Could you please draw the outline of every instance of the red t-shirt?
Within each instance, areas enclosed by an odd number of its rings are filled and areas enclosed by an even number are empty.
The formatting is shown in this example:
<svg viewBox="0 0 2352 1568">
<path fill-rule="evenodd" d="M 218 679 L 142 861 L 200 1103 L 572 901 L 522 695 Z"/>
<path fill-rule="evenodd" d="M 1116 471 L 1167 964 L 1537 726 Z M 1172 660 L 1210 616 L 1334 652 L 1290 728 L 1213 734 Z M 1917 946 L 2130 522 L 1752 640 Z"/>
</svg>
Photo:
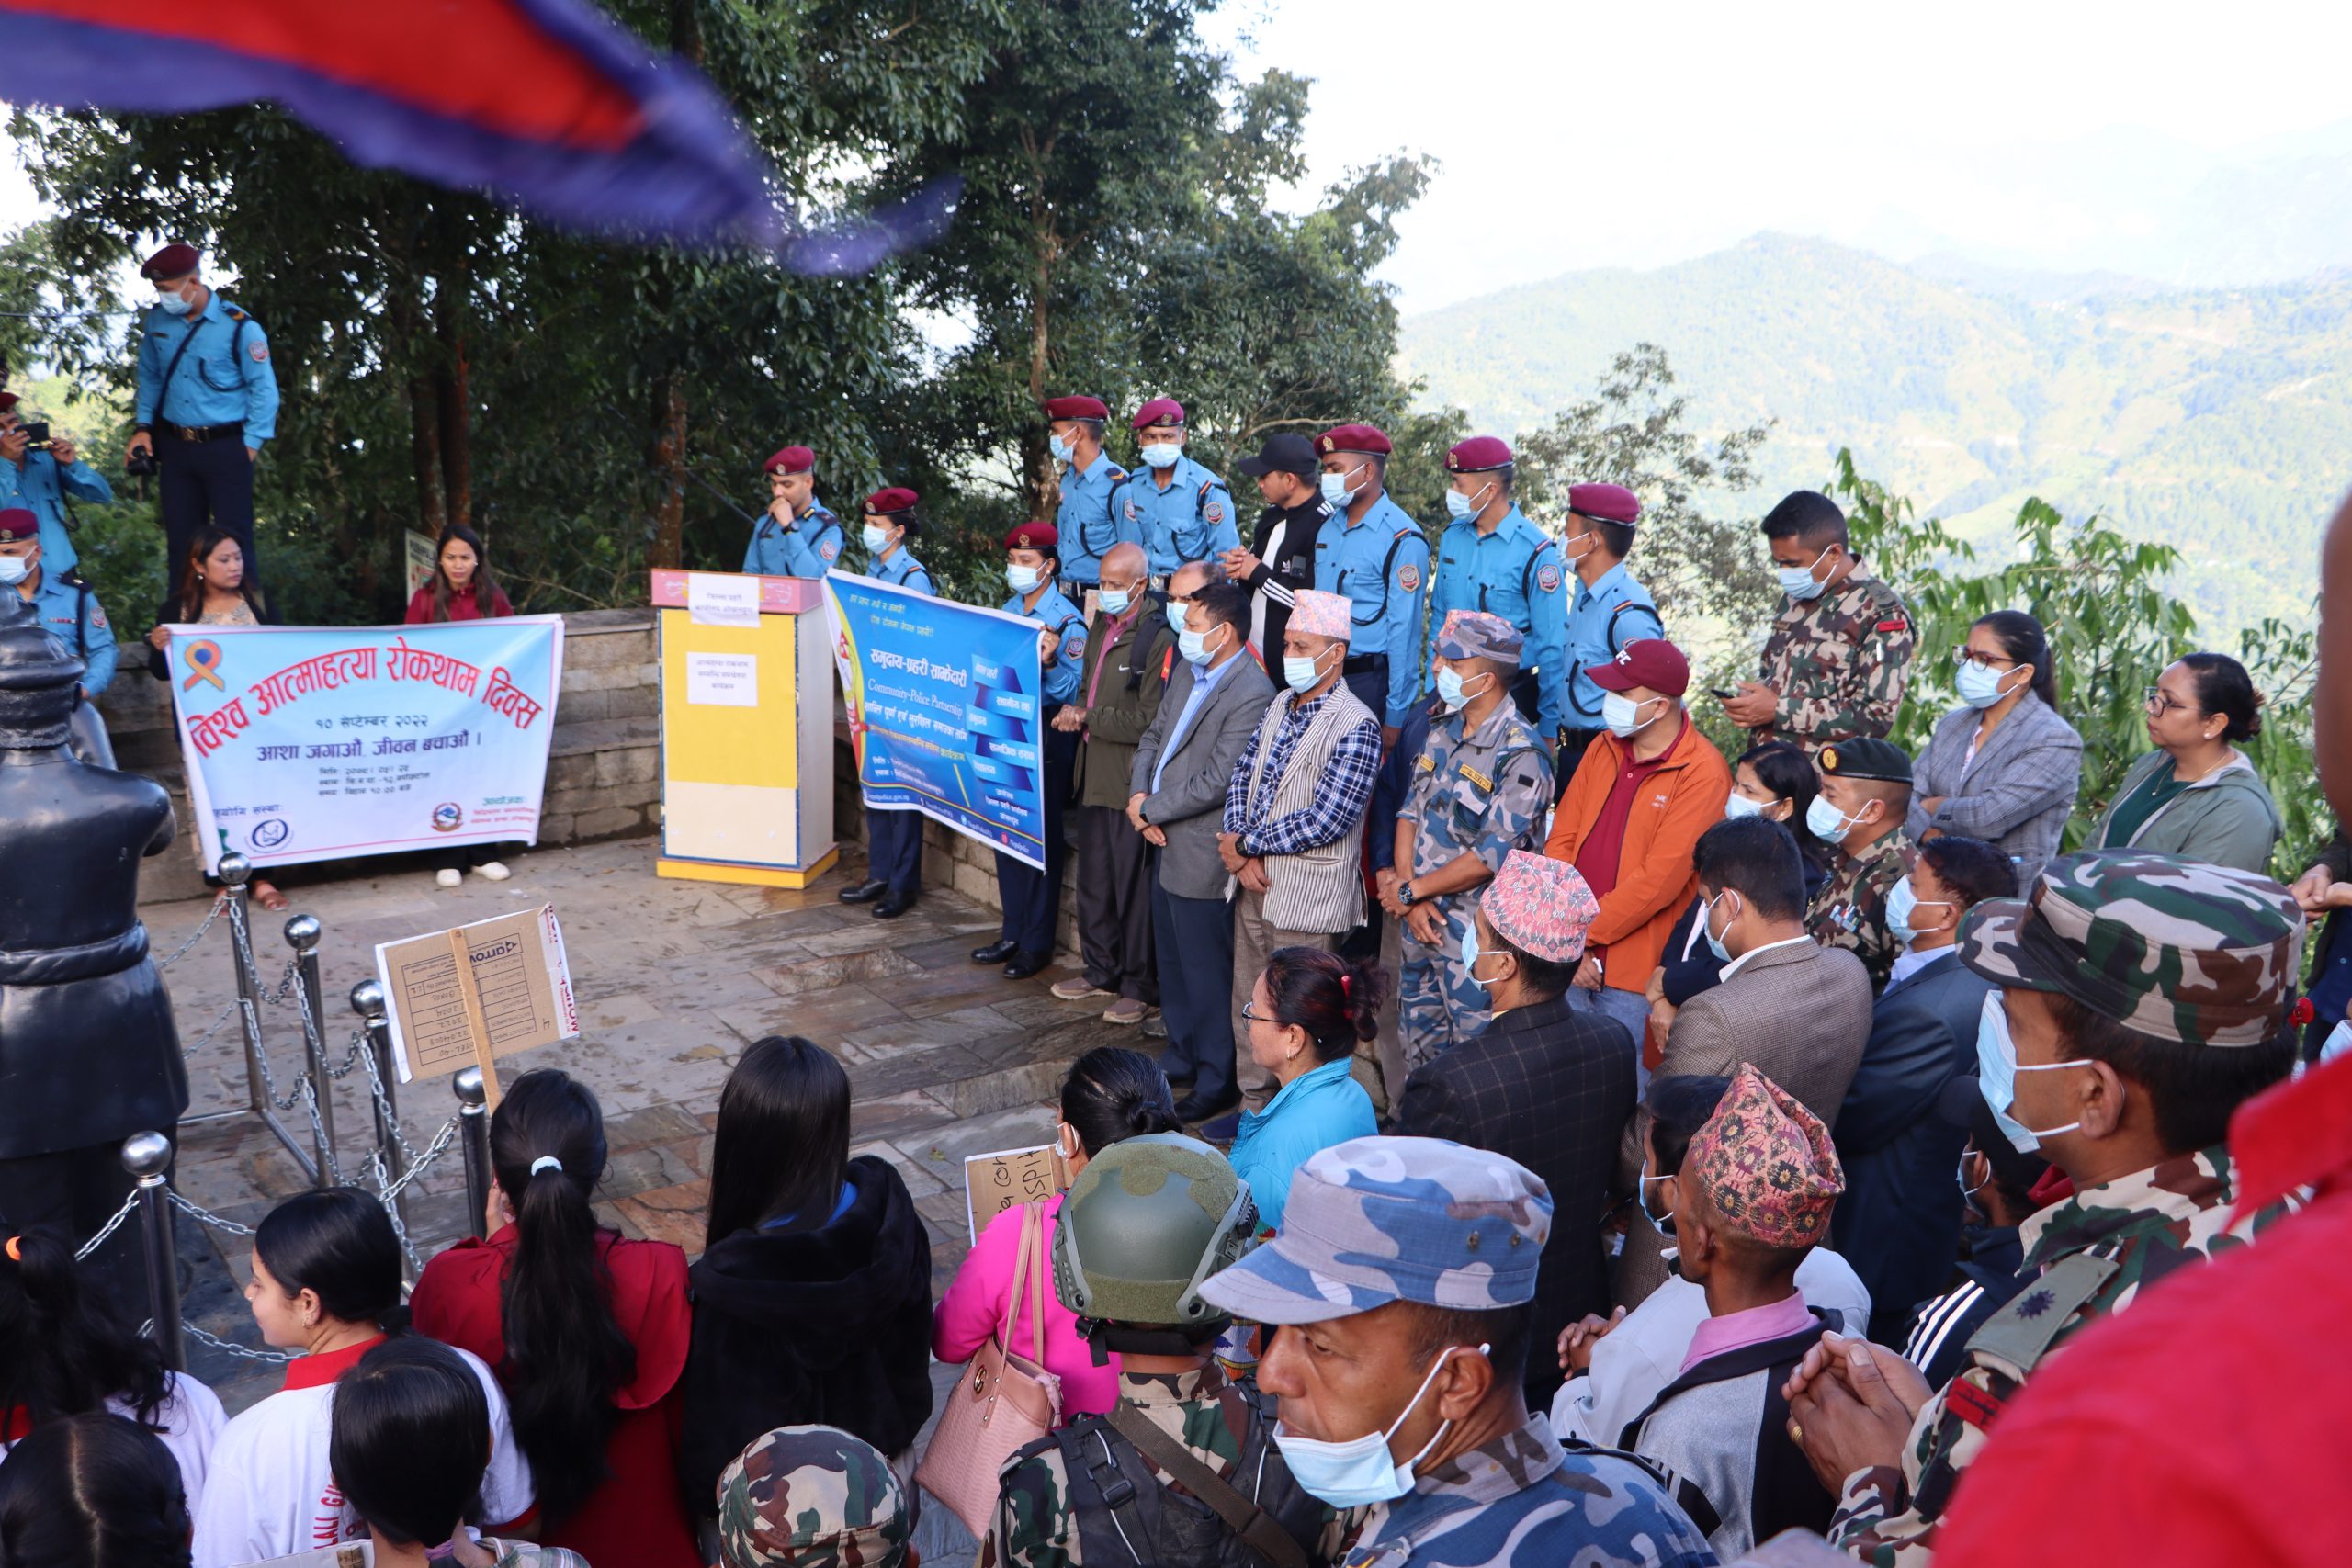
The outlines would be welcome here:
<svg viewBox="0 0 2352 1568">
<path fill-rule="evenodd" d="M 620 1413 L 606 1447 L 610 1478 L 561 1526 L 540 1530 L 543 1543 L 570 1548 L 593 1561 L 646 1568 L 704 1568 L 675 1476 L 675 1451 L 683 1408 L 680 1382 L 692 1329 L 685 1257 L 673 1244 L 625 1239 L 611 1232 L 599 1232 L 598 1240 L 612 1277 L 615 1318 L 638 1352 L 635 1376 L 613 1399 Z M 409 1303 L 415 1330 L 480 1356 L 505 1383 L 501 1293 L 503 1271 L 517 1242 L 515 1227 L 508 1224 L 486 1242 L 469 1238 L 429 1260 Z"/>
<path fill-rule="evenodd" d="M 1573 864 L 1597 897 L 1613 891 L 1618 879 L 1625 833 L 1633 808 L 1644 784 L 1671 757 L 1682 733 L 1679 728 L 1673 742 L 1648 761 L 1635 761 L 1622 742 L 1617 744 L 1624 758 L 1599 815 L 1577 847 Z M 1685 728 L 1690 722 L 1686 714 L 1683 722 Z"/>
<path fill-rule="evenodd" d="M 475 585 L 469 584 L 468 588 L 450 596 L 447 619 L 452 622 L 514 615 L 514 610 L 503 590 L 493 589 L 490 609 L 486 613 L 481 605 Z M 414 625 L 430 624 L 433 618 L 435 584 L 429 581 L 413 594 L 404 614 L 404 624 Z"/>
</svg>

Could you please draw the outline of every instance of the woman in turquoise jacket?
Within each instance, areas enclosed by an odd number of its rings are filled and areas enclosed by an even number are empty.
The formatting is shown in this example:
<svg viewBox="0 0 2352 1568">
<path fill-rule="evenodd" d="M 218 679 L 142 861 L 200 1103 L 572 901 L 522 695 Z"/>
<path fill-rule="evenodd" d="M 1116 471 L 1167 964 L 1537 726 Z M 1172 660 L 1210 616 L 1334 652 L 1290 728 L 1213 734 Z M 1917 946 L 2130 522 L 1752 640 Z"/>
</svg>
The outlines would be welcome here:
<svg viewBox="0 0 2352 1568">
<path fill-rule="evenodd" d="M 1348 1140 L 1378 1132 L 1370 1096 L 1350 1073 L 1357 1045 L 1374 1040 L 1389 976 L 1373 961 L 1352 965 L 1323 949 L 1295 946 L 1272 952 L 1244 1010 L 1252 1060 L 1273 1075 L 1278 1089 L 1262 1111 L 1244 1112 L 1228 1156 L 1235 1169 L 1248 1182 L 1261 1218 L 1269 1228 L 1280 1229 L 1292 1175 L 1311 1155 Z"/>
</svg>

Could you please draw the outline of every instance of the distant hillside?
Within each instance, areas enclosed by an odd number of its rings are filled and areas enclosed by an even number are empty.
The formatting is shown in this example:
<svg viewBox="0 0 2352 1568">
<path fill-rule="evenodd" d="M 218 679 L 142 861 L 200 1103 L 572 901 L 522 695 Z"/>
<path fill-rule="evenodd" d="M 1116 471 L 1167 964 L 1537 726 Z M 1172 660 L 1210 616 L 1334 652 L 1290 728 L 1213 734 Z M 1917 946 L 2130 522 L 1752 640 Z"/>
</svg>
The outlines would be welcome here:
<svg viewBox="0 0 2352 1568">
<path fill-rule="evenodd" d="M 1762 464 L 1767 491 L 1820 482 L 1838 446 L 1852 446 L 1862 467 L 1988 545 L 2024 495 L 2037 492 L 2074 515 L 2100 510 L 2133 532 L 2179 544 L 2193 563 L 2182 590 L 2204 623 L 2226 629 L 2268 614 L 2308 615 L 2317 532 L 2352 477 L 2352 278 L 2337 274 L 2258 288 L 2183 293 L 2115 277 L 2111 292 L 2051 276 L 1973 272 L 1969 287 L 1825 243 L 1766 234 L 1723 252 L 1657 271 L 1593 270 L 1495 294 L 1404 321 L 1400 355 L 1406 372 L 1427 378 L 1430 401 L 1464 406 L 1477 428 L 1516 432 L 1589 391 L 1613 354 L 1644 339 L 1666 348 L 1702 429 L 1778 420 Z"/>
</svg>

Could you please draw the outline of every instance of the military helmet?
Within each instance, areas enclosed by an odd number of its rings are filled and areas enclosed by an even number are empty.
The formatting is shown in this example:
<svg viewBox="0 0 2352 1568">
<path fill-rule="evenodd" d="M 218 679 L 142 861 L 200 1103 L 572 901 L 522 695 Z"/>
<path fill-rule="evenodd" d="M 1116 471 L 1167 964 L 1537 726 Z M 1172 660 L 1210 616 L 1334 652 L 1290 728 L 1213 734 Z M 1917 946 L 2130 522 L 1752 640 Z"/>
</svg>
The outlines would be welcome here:
<svg viewBox="0 0 2352 1568">
<path fill-rule="evenodd" d="M 1254 1246 L 1257 1214 L 1247 1185 L 1214 1147 L 1179 1133 L 1135 1136 L 1109 1146 L 1090 1161 L 1072 1185 L 1055 1228 L 1053 1269 L 1059 1302 L 1081 1318 L 1141 1325 L 1193 1327 L 1220 1325 L 1227 1315 L 1203 1300 L 1201 1281 L 1236 1262 Z"/>
</svg>

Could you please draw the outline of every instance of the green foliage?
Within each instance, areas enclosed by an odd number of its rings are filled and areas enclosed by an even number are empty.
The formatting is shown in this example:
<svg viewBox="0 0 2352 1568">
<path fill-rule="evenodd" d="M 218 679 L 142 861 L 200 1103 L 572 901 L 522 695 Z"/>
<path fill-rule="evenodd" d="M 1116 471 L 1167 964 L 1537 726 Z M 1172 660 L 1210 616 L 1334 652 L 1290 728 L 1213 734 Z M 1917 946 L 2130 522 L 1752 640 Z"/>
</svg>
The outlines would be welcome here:
<svg viewBox="0 0 2352 1568">
<path fill-rule="evenodd" d="M 1919 519 L 1911 502 L 1858 472 L 1850 451 L 1840 450 L 1830 491 L 1845 505 L 1856 551 L 1906 598 L 1917 628 L 1919 655 L 1892 739 L 1916 753 L 1938 720 L 1957 705 L 1952 658 L 1976 620 L 1996 610 L 2024 610 L 2041 623 L 2050 639 L 2058 708 L 2085 741 L 2082 792 L 2064 845 L 2078 848 L 2108 807 L 2125 772 L 2149 750 L 2143 695 L 2174 660 L 2199 648 L 2196 615 L 2165 587 L 2182 559 L 2172 547 L 2132 540 L 2097 514 L 2075 523 L 2038 497 L 2025 500 L 2013 524 L 2017 559 L 1990 570 L 1977 569 L 1977 551 L 1936 518 Z M 2326 831 L 2317 818 L 2308 694 L 2316 664 L 2312 631 L 2273 619 L 2242 635 L 2238 656 L 2271 699 L 2264 734 L 2244 747 L 2288 821 L 2275 866 L 2291 877 Z"/>
</svg>

